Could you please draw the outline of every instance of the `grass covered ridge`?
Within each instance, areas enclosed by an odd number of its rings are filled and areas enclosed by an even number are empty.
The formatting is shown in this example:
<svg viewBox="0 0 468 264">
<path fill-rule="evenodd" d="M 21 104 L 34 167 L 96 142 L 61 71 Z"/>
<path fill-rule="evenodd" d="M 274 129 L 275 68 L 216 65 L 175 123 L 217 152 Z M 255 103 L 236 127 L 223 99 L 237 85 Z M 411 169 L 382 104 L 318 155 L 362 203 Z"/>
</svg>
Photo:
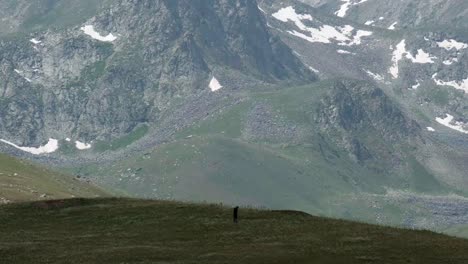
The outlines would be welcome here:
<svg viewBox="0 0 468 264">
<path fill-rule="evenodd" d="M 0 203 L 11 201 L 29 201 L 41 199 L 55 199 L 75 197 L 93 197 L 107 195 L 104 191 L 94 186 L 78 181 L 71 176 L 52 171 L 25 161 L 4 155 L 0 153 Z"/>
<path fill-rule="evenodd" d="M 316 217 L 293 211 L 266 211 L 240 208 L 240 224 L 232 224 L 231 208 L 214 205 L 201 205 L 170 202 L 121 199 L 100 199 L 92 200 L 77 199 L 63 201 L 5 205 L 0 208 L 0 263 L 193 263 L 393 263 L 468 263 L 468 240 L 459 239 L 424 231 L 405 230 Z"/>
</svg>

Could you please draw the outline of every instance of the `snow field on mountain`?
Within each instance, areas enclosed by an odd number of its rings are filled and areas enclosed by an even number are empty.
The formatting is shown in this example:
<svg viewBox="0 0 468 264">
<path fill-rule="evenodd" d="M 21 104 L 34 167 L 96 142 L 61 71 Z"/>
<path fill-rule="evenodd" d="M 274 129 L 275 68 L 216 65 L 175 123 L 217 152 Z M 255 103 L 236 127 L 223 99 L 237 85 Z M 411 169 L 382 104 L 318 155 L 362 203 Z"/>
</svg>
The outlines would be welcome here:
<svg viewBox="0 0 468 264">
<path fill-rule="evenodd" d="M 323 43 L 328 44 L 334 42 L 339 45 L 344 46 L 362 45 L 362 38 L 371 36 L 374 32 L 363 30 L 355 30 L 355 28 L 349 25 L 346 25 L 342 27 L 338 27 L 327 25 L 323 25 L 316 27 L 306 26 L 303 21 L 315 21 L 311 15 L 307 14 L 298 14 L 292 5 L 287 7 L 282 8 L 271 15 L 276 19 L 283 22 L 291 21 L 302 31 L 310 33 L 308 34 L 294 30 L 287 32 L 290 34 L 313 43 Z"/>
</svg>

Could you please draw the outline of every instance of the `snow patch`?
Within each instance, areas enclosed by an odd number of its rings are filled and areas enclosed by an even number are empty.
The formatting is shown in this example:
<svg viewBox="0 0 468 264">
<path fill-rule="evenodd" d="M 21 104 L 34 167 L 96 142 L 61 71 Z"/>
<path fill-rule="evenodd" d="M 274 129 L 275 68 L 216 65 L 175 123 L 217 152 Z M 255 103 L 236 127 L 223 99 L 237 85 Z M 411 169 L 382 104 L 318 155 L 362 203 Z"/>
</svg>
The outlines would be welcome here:
<svg viewBox="0 0 468 264">
<path fill-rule="evenodd" d="M 396 49 L 393 51 L 392 60 L 393 64 L 389 70 L 389 72 L 393 77 L 394 79 L 399 77 L 399 68 L 398 64 L 399 62 L 403 57 L 403 56 L 406 52 L 406 46 L 405 39 L 403 39 L 400 43 L 396 45 Z"/>
<path fill-rule="evenodd" d="M 466 93 L 468 93 L 468 78 L 465 79 L 461 81 L 450 81 L 446 82 L 436 78 L 437 74 L 437 73 L 433 75 L 432 78 L 437 85 L 442 86 L 450 86 L 456 88 L 454 89 L 462 90 Z"/>
<path fill-rule="evenodd" d="M 0 139 L 1 142 L 5 143 L 25 152 L 27 152 L 34 155 L 47 154 L 55 152 L 58 148 L 59 147 L 58 140 L 52 138 L 51 137 L 46 145 L 35 148 L 36 147 L 22 147 L 3 139 Z"/>
<path fill-rule="evenodd" d="M 342 0 L 340 1 L 344 3 L 341 5 L 339 10 L 335 12 L 335 15 L 339 17 L 345 17 L 349 9 L 353 6 L 361 4 L 366 2 L 369 0 L 363 0 L 356 2 L 357 1 L 347 0 Z"/>
<path fill-rule="evenodd" d="M 448 114 L 447 113 L 445 118 L 436 118 L 436 121 L 441 124 L 447 127 L 460 132 L 463 133 L 468 134 L 468 130 L 466 130 L 463 128 L 465 124 L 462 122 L 453 122 L 454 118 L 452 115 Z"/>
<path fill-rule="evenodd" d="M 443 62 L 444 65 L 452 65 L 453 63 L 458 62 L 458 59 L 456 58 L 452 58 L 448 59 L 444 61 Z"/>
<path fill-rule="evenodd" d="M 368 20 L 370 21 L 366 21 L 364 24 L 369 26 L 375 23 L 375 21 L 373 20 Z"/>
<path fill-rule="evenodd" d="M 345 50 L 338 49 L 340 50 L 337 50 L 337 53 L 344 54 L 350 54 L 354 55 L 356 54 Z"/>
<path fill-rule="evenodd" d="M 319 70 L 316 69 L 311 66 L 307 65 L 309 69 L 315 73 L 319 73 Z"/>
<path fill-rule="evenodd" d="M 371 36 L 374 33 L 370 31 L 360 30 L 358 30 L 353 40 L 349 45 L 360 45 L 362 41 L 362 38 L 365 37 Z"/>
<path fill-rule="evenodd" d="M 383 76 L 372 72 L 368 70 L 364 71 L 371 77 L 375 80 L 378 81 L 384 81 L 384 77 Z"/>
<path fill-rule="evenodd" d="M 80 150 L 86 150 L 91 148 L 93 146 L 90 144 L 84 143 L 79 141 L 75 141 L 75 147 Z"/>
<path fill-rule="evenodd" d="M 437 80 L 437 78 L 435 81 L 437 85 L 446 86 L 451 86 L 459 90 L 462 90 L 468 93 L 468 78 L 459 82 L 455 81 L 453 81 L 445 82 L 441 80 Z"/>
<path fill-rule="evenodd" d="M 36 39 L 37 38 L 33 38 L 29 40 L 31 41 L 29 42 L 31 42 L 36 45 L 41 43 L 42 42 Z"/>
<path fill-rule="evenodd" d="M 395 22 L 389 26 L 388 29 L 390 30 L 394 30 L 397 28 L 395 27 L 398 23 L 399 22 Z"/>
<path fill-rule="evenodd" d="M 215 77 L 212 77 L 212 78 L 209 84 L 209 88 L 210 88 L 212 92 L 214 92 L 222 88 L 223 88 L 223 87 Z"/>
<path fill-rule="evenodd" d="M 435 129 L 431 127 L 427 127 L 426 129 L 431 132 L 435 132 L 436 130 Z"/>
<path fill-rule="evenodd" d="M 454 49 L 459 50 L 468 48 L 468 44 L 456 41 L 457 40 L 451 39 L 449 40 L 445 40 L 441 42 L 437 42 L 437 45 L 441 48 L 448 50 Z"/>
<path fill-rule="evenodd" d="M 72 140 L 70 138 L 66 138 L 65 141 L 70 142 Z"/>
<path fill-rule="evenodd" d="M 303 21 L 312 21 L 314 20 L 312 16 L 308 14 L 298 14 L 292 6 L 287 6 L 289 7 L 282 8 L 272 15 L 275 19 L 285 22 L 291 21 L 295 24 L 297 28 L 304 32 L 307 32 L 307 34 L 294 30 L 287 33 L 313 43 L 331 43 L 333 40 L 338 42 L 338 45 L 344 45 L 348 46 L 361 44 L 362 38 L 373 34 L 373 32 L 361 30 L 358 30 L 354 36 L 353 35 L 354 27 L 347 25 L 340 27 L 335 27 L 328 25 L 323 25 L 319 27 L 309 27 L 305 25 Z"/>
<path fill-rule="evenodd" d="M 414 57 L 408 52 L 407 51 L 406 58 L 411 60 L 414 63 L 426 64 L 427 63 L 434 63 L 433 59 L 437 59 L 437 58 L 432 56 L 421 49 L 418 49 L 418 54 L 417 52 L 416 57 Z"/>
<path fill-rule="evenodd" d="M 393 65 L 390 67 L 389 72 L 393 77 L 394 78 L 398 78 L 399 74 L 399 68 L 398 64 L 401 59 L 406 58 L 410 60 L 414 63 L 424 64 L 429 63 L 434 63 L 434 59 L 437 59 L 437 57 L 432 56 L 421 49 L 418 49 L 418 51 L 415 57 L 409 52 L 406 49 L 406 43 L 404 38 L 400 43 L 396 45 L 396 50 L 395 48 L 393 52 L 392 59 Z M 394 49 L 391 46 L 390 49 Z"/>
<path fill-rule="evenodd" d="M 94 39 L 105 42 L 112 42 L 116 40 L 118 38 L 111 33 L 110 32 L 107 36 L 103 36 L 95 30 L 93 25 L 86 25 L 80 28 L 86 35 L 87 35 L 93 38 Z"/>
<path fill-rule="evenodd" d="M 421 84 L 420 84 L 419 80 L 416 84 L 411 87 L 411 89 L 415 90 L 419 88 Z"/>
<path fill-rule="evenodd" d="M 303 15 L 297 14 L 295 10 L 292 6 L 287 6 L 289 7 L 282 8 L 272 15 L 275 18 L 283 22 L 286 22 L 290 20 L 294 22 L 301 30 L 306 30 L 307 28 L 302 22 L 302 20 L 308 20 L 312 21 L 313 20 L 312 16 L 307 14 Z"/>
</svg>

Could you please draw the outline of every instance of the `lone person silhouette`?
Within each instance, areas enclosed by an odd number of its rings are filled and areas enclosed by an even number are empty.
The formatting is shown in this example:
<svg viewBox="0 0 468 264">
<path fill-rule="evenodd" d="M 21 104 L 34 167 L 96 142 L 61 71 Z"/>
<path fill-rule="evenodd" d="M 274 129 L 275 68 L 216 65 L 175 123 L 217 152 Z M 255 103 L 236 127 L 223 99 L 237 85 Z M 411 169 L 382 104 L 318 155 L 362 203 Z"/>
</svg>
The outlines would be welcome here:
<svg viewBox="0 0 468 264">
<path fill-rule="evenodd" d="M 235 208 L 234 206 L 233 213 L 233 219 L 234 223 L 237 223 L 238 221 L 238 211 L 239 207 L 237 205 Z"/>
</svg>

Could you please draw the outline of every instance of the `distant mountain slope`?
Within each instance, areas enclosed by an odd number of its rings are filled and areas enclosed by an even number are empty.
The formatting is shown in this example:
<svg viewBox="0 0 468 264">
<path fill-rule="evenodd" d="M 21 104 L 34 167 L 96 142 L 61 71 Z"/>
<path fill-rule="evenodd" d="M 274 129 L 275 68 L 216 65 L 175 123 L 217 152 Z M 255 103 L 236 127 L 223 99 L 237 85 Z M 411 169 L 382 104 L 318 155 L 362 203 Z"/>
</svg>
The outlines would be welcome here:
<svg viewBox="0 0 468 264">
<path fill-rule="evenodd" d="M 229 1 L 172 0 L 142 1 L 103 1 L 98 4 L 85 5 L 88 1 L 76 3 L 68 0 L 40 1 L 5 1 L 10 10 L 9 15 L 16 17 L 20 26 L 0 38 L 0 138 L 21 146 L 38 146 L 46 144 L 50 138 L 60 141 L 70 138 L 85 145 L 98 140 L 108 140 L 127 135 L 141 125 L 158 123 L 162 113 L 176 101 L 214 92 L 221 86 L 229 90 L 244 89 L 248 87 L 290 82 L 303 83 L 315 80 L 315 75 L 299 61 L 279 38 L 271 36 L 261 14 L 254 2 L 245 0 Z M 24 28 L 30 19 L 35 21 L 32 28 Z M 216 90 L 210 83 L 218 84 Z M 26 122 L 17 122 L 21 118 Z"/>
<path fill-rule="evenodd" d="M 426 146 L 435 145 L 435 150 L 431 147 L 419 154 L 427 157 L 429 167 L 445 177 L 459 180 L 452 185 L 466 184 L 465 173 L 467 166 L 458 161 L 468 158 L 468 142 L 466 136 L 468 132 L 468 78 L 467 72 L 468 40 L 462 31 L 450 26 L 443 30 L 437 27 L 430 27 L 422 29 L 388 30 L 373 24 L 368 25 L 336 16 L 327 14 L 320 10 L 296 1 L 285 1 L 265 0 L 260 2 L 273 33 L 278 35 L 289 45 L 304 64 L 314 69 L 322 79 L 345 77 L 373 82 L 398 104 L 401 110 L 419 124 L 429 138 L 424 139 L 432 142 Z M 400 3 L 405 1 L 396 1 L 395 6 Z M 361 4 L 365 5 L 373 1 L 368 1 Z M 362 10 L 360 5 L 355 10 Z"/>
<path fill-rule="evenodd" d="M 443 174 L 430 168 L 425 152 L 436 147 L 426 131 L 411 119 L 380 89 L 371 83 L 345 79 L 339 80 L 318 82 L 310 85 L 250 93 L 236 104 L 220 110 L 217 114 L 196 122 L 175 134 L 170 141 L 163 142 L 156 147 L 134 152 L 125 158 L 109 163 L 90 163 L 68 166 L 69 171 L 109 188 L 116 189 L 135 197 L 148 198 L 205 201 L 219 201 L 238 204 L 251 204 L 273 208 L 289 208 L 332 217 L 363 220 L 385 224 L 439 230 L 452 225 L 468 221 L 468 215 L 465 210 L 452 214 L 468 206 L 468 199 L 463 199 L 467 184 L 464 178 L 452 173 Z M 458 168 L 449 168 L 445 160 L 439 160 L 439 167 L 456 172 Z M 152 135 L 142 141 L 150 140 Z"/>
<path fill-rule="evenodd" d="M 468 27 L 468 2 L 463 0 L 409 0 L 397 1 L 375 0 L 299 0 L 305 3 L 309 4 L 322 10 L 330 14 L 337 15 L 358 22 L 363 23 L 367 22 L 379 27 L 388 28 L 392 26 L 396 28 L 405 29 L 417 27 L 460 27 L 458 28 Z"/>
<path fill-rule="evenodd" d="M 202 205 L 155 201 L 123 200 L 80 200 L 56 201 L 4 206 L 0 206 L 0 245 L 1 263 L 71 263 L 198 263 L 349 263 L 390 263 L 463 264 L 468 262 L 468 240 L 454 238 L 426 231 L 406 230 L 314 217 L 300 212 L 288 211 L 271 211 L 240 208 L 238 224 L 232 223 L 232 209 L 216 205 Z"/>
<path fill-rule="evenodd" d="M 107 195 L 104 191 L 96 187 L 83 182 L 78 181 L 71 176 L 51 171 L 42 167 L 34 165 L 28 162 L 13 158 L 0 154 L 0 203 L 53 199 L 79 197 L 93 197 Z"/>
<path fill-rule="evenodd" d="M 0 0 L 0 7 L 1 5 L 0 15 L 3 19 L 0 28 L 0 35 L 17 34 L 25 34 L 37 31 L 63 29 L 75 24 L 83 22 L 95 15 L 111 1 L 107 0 L 98 0 L 100 1 L 90 0 L 77 1 L 69 0 L 50 0 L 46 1 L 40 0 L 21 1 L 4 0 Z"/>
</svg>

